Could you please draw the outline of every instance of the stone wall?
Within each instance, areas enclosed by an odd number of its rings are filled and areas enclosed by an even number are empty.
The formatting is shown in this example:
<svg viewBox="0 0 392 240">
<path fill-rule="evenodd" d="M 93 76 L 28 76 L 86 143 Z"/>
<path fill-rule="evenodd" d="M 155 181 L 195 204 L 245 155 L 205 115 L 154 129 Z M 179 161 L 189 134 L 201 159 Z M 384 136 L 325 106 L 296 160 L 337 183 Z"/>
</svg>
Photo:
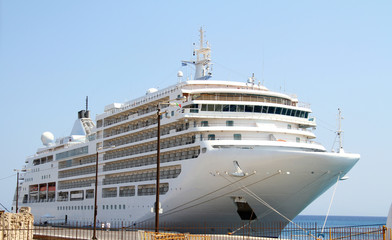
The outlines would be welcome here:
<svg viewBox="0 0 392 240">
<path fill-rule="evenodd" d="M 33 240 L 34 217 L 31 213 L 31 207 L 21 207 L 19 213 L 7 213 L 3 211 L 0 211 L 0 240 Z"/>
</svg>

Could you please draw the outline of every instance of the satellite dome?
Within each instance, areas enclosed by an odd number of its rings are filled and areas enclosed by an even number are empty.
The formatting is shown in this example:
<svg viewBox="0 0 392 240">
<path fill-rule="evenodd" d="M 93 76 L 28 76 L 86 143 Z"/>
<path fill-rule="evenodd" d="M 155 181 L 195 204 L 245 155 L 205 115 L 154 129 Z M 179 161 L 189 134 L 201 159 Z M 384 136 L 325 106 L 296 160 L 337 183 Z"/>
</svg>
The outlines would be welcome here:
<svg viewBox="0 0 392 240">
<path fill-rule="evenodd" d="M 178 77 L 180 78 L 183 77 L 183 72 L 182 71 L 178 71 L 177 76 Z"/>
<path fill-rule="evenodd" d="M 41 140 L 43 144 L 43 145 L 48 146 L 53 143 L 54 139 L 54 135 L 50 132 L 44 132 L 44 134 L 43 132 L 41 136 Z"/>
<path fill-rule="evenodd" d="M 159 91 L 155 88 L 151 88 L 147 90 L 146 95 Z"/>
</svg>

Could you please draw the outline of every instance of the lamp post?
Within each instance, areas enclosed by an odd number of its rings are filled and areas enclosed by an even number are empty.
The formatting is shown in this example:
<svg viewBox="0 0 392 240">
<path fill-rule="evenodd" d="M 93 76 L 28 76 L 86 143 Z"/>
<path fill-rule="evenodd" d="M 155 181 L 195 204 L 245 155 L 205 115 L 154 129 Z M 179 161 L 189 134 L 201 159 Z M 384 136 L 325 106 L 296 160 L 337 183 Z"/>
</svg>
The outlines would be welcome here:
<svg viewBox="0 0 392 240">
<path fill-rule="evenodd" d="M 97 210 L 98 210 L 97 201 L 97 196 L 98 178 L 98 166 L 99 150 L 100 150 L 104 149 L 102 147 L 98 147 L 96 150 L 96 155 L 95 172 L 95 182 L 94 199 L 94 222 L 93 231 L 93 235 L 92 239 L 97 239 L 96 234 Z M 114 145 L 109 148 L 115 148 L 116 146 Z M 105 154 L 106 153 L 102 153 L 101 155 Z"/>
<path fill-rule="evenodd" d="M 98 160 L 99 154 L 98 150 L 103 149 L 101 148 L 97 148 L 96 155 L 95 173 L 95 182 L 94 199 L 94 220 L 93 231 L 93 235 L 92 239 L 97 239 L 96 234 L 96 230 L 97 212 L 97 195 L 98 177 Z"/>
<path fill-rule="evenodd" d="M 157 159 L 156 186 L 156 192 L 155 211 L 155 232 L 158 233 L 159 231 L 159 194 L 160 174 L 160 117 L 161 119 L 160 107 L 158 103 L 157 110 Z"/>
<path fill-rule="evenodd" d="M 19 172 L 24 172 L 28 171 L 25 169 L 19 170 L 19 169 L 15 169 L 13 170 L 17 172 L 17 181 L 16 196 L 16 211 L 14 212 L 18 213 L 18 209 L 19 193 Z"/>
<path fill-rule="evenodd" d="M 16 199 L 16 213 L 18 213 L 18 208 L 19 194 L 19 172 L 17 169 L 17 184 Z"/>
<path fill-rule="evenodd" d="M 161 115 L 166 112 L 159 112 L 161 111 L 160 107 L 160 103 L 158 103 L 157 108 L 157 155 L 156 180 L 156 191 L 155 212 L 155 232 L 158 233 L 159 231 L 159 199 L 160 189 L 159 191 L 160 183 L 160 125 Z M 171 106 L 177 106 L 181 107 L 181 105 L 174 102 L 166 102 Z M 183 102 L 186 98 L 185 97 L 176 99 L 177 100 L 183 100 Z"/>
</svg>

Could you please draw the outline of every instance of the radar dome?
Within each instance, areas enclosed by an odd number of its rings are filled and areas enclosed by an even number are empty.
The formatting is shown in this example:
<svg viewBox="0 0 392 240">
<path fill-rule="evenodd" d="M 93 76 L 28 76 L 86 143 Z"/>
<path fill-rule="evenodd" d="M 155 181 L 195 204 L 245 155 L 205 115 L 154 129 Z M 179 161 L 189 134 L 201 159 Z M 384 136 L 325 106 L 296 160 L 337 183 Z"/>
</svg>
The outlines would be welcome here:
<svg viewBox="0 0 392 240">
<path fill-rule="evenodd" d="M 155 88 L 151 88 L 147 90 L 146 95 L 159 91 Z"/>
<path fill-rule="evenodd" d="M 44 134 L 43 132 L 41 136 L 41 140 L 43 144 L 43 145 L 48 146 L 53 143 L 54 139 L 54 135 L 50 132 L 44 132 Z"/>
<path fill-rule="evenodd" d="M 177 76 L 178 77 L 180 78 L 183 77 L 183 72 L 182 71 L 178 71 Z"/>
</svg>

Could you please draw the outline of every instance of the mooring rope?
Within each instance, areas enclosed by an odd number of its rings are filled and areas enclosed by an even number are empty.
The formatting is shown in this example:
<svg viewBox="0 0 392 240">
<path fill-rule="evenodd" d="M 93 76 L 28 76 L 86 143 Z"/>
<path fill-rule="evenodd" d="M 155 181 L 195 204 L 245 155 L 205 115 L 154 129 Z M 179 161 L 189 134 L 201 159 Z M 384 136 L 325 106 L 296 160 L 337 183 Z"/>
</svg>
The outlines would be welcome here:
<svg viewBox="0 0 392 240">
<path fill-rule="evenodd" d="M 221 187 L 210 192 L 206 194 L 192 200 L 182 204 L 168 211 L 169 212 L 162 215 L 167 215 L 172 213 L 172 211 L 176 211 L 175 210 L 191 203 L 206 197 L 217 192 L 234 184 L 245 179 L 246 178 L 251 176 L 255 174 L 254 173 L 247 176 L 243 179 L 240 179 L 236 181 Z M 188 206 L 187 208 L 183 208 L 185 209 L 189 208 Z M 219 175 L 221 174 L 216 174 Z"/>
<path fill-rule="evenodd" d="M 182 206 L 183 206 L 195 201 L 196 200 L 193 200 L 187 203 L 185 203 L 177 207 L 170 210 L 165 214 L 162 215 L 166 216 L 164 215 L 169 215 L 178 212 L 183 211 L 187 209 L 195 207 L 200 205 L 217 199 L 232 193 L 238 191 L 238 189 L 234 189 L 234 190 L 222 194 L 217 196 L 210 199 L 208 199 L 202 202 L 197 203 L 193 205 L 186 207 L 182 209 L 177 209 L 179 208 Z M 207 196 L 208 195 L 215 193 L 220 190 L 236 183 L 244 179 L 240 179 L 225 186 L 220 188 L 219 189 L 215 191 L 198 198 L 196 199 L 200 199 Z M 277 173 L 272 175 L 257 181 L 246 186 L 250 186 L 259 182 L 264 181 L 280 173 Z M 222 174 L 217 174 L 220 175 Z M 250 176 L 252 175 L 247 175 Z"/>
<path fill-rule="evenodd" d="M 234 189 L 233 191 L 227 192 L 217 196 L 210 199 L 208 199 L 202 202 L 197 203 L 193 205 L 179 209 L 180 208 L 191 203 L 208 196 L 236 183 L 240 181 L 242 181 L 248 177 L 255 175 L 255 172 L 242 178 L 234 182 L 230 182 L 230 183 L 202 196 L 185 203 L 178 206 L 162 214 L 162 216 L 166 216 L 169 215 L 186 210 L 217 199 L 232 193 L 238 191 L 238 189 Z M 262 181 L 264 181 L 270 178 L 276 176 L 280 172 L 273 174 L 272 175 L 261 179 L 246 186 L 250 186 Z M 153 218 L 149 218 L 139 223 L 142 223 L 147 222 Z M 222 175 L 219 173 L 217 173 L 217 175 Z"/>
<path fill-rule="evenodd" d="M 337 187 L 340 177 L 341 173 L 340 173 L 337 178 L 337 179 L 333 193 L 333 195 L 332 195 L 328 210 L 325 218 L 323 226 L 321 231 L 323 234 L 325 226 L 327 221 L 327 219 L 329 215 L 332 204 L 335 194 Z"/>
<path fill-rule="evenodd" d="M 0 205 L 8 212 L 10 212 L 1 202 Z"/>
<path fill-rule="evenodd" d="M 247 187 L 245 186 L 240 186 L 240 189 L 261 203 L 275 212 L 279 215 L 305 232 L 309 233 L 309 235 L 316 239 L 318 238 L 315 236 L 310 232 L 300 226 L 287 217 L 281 213 L 276 209 L 269 204 L 264 200 L 261 198 Z M 230 234 L 232 234 L 236 232 L 242 228 L 238 228 L 240 229 L 237 229 Z M 227 181 L 231 182 L 230 180 L 223 176 Z M 279 170 L 279 174 L 281 174 L 281 172 L 283 171 Z M 248 223 L 251 224 L 251 223 L 252 222 Z"/>
</svg>

